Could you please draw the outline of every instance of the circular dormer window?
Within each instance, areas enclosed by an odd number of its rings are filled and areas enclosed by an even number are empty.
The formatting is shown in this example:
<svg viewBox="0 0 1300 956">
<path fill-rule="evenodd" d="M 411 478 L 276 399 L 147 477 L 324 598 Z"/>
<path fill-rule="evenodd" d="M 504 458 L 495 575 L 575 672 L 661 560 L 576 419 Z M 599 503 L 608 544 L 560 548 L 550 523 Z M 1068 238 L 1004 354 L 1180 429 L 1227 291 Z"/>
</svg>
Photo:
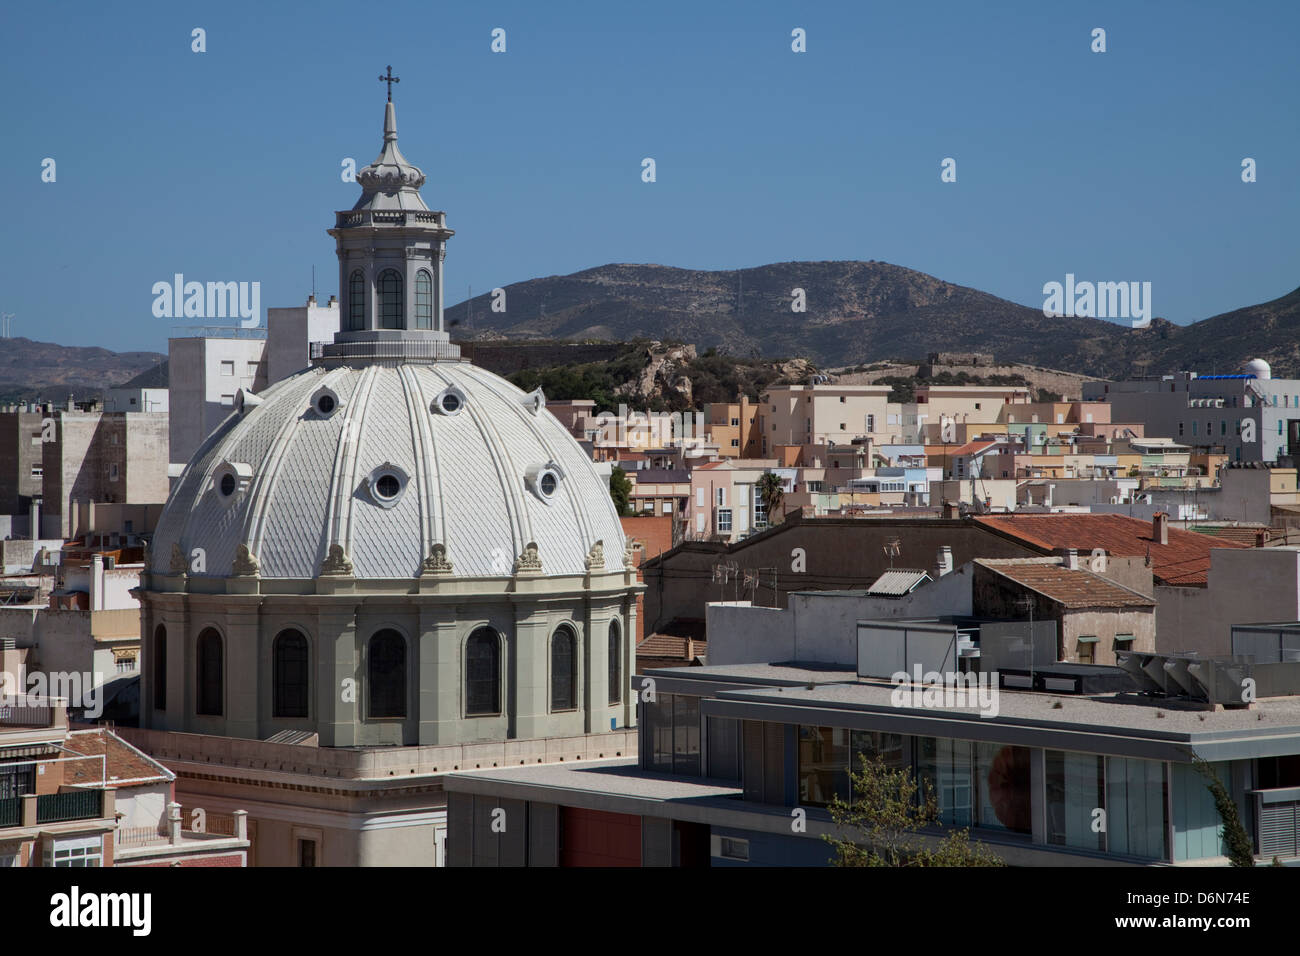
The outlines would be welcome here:
<svg viewBox="0 0 1300 956">
<path fill-rule="evenodd" d="M 534 465 L 527 470 L 524 477 L 526 486 L 544 503 L 551 504 L 561 482 L 565 476 L 563 470 L 553 460 L 546 463 Z"/>
<path fill-rule="evenodd" d="M 329 418 L 342 406 L 343 402 L 339 395 L 331 387 L 323 386 L 314 392 L 311 398 L 311 409 L 321 418 Z"/>
<path fill-rule="evenodd" d="M 234 494 L 237 488 L 237 479 L 233 473 L 227 472 L 220 477 L 219 488 L 220 492 L 223 497 L 228 497 Z"/>
<path fill-rule="evenodd" d="M 454 386 L 449 386 L 437 395 L 429 407 L 431 412 L 448 416 L 455 416 L 464 408 L 466 401 L 466 396 L 460 389 Z"/>
<path fill-rule="evenodd" d="M 390 473 L 385 473 L 379 477 L 375 484 L 375 489 L 377 496 L 386 501 L 394 500 L 401 493 L 401 482 L 396 476 Z"/>
<path fill-rule="evenodd" d="M 371 501 L 386 510 L 393 507 L 401 500 L 410 478 L 404 470 L 390 462 L 385 462 L 370 473 L 367 480 Z"/>
</svg>

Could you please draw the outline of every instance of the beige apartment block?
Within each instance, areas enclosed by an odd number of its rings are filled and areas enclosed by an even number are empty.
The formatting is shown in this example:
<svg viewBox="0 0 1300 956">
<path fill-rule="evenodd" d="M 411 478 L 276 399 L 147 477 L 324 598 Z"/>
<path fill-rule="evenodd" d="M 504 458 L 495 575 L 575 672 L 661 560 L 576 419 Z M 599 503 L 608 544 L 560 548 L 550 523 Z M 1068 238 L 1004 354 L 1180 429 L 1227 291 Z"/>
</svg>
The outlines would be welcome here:
<svg viewBox="0 0 1300 956">
<path fill-rule="evenodd" d="M 916 389 L 916 414 L 921 428 L 951 420 L 956 424 L 971 423 L 991 424 L 1005 421 L 1005 406 L 1029 405 L 1031 397 L 1029 389 L 1023 387 L 1003 386 L 930 386 Z M 1011 414 L 1019 413 L 1018 407 Z"/>
<path fill-rule="evenodd" d="M 761 396 L 758 411 L 758 426 L 760 434 L 760 454 L 768 455 L 776 445 L 841 444 L 859 437 L 871 438 L 878 445 L 902 440 L 902 406 L 888 401 L 892 390 L 889 386 L 849 385 L 828 385 L 772 387 Z"/>
</svg>

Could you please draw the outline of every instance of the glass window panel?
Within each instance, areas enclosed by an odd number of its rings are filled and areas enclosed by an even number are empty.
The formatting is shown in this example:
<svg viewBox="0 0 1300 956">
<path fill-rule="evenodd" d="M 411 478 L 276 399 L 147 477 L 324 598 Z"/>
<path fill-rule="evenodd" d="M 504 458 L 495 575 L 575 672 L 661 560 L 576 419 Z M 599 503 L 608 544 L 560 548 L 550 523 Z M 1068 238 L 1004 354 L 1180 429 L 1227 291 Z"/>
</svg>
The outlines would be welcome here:
<svg viewBox="0 0 1300 956">
<path fill-rule="evenodd" d="M 949 826 L 968 827 L 973 824 L 972 764 L 971 759 L 972 744 L 968 741 L 958 741 L 942 738 L 920 738 L 918 765 L 921 780 L 929 782 L 939 807 L 941 823 Z"/>
<path fill-rule="evenodd" d="M 977 826 L 1027 834 L 1032 832 L 1030 765 L 1030 752 L 1027 748 L 981 742 L 976 744 L 976 772 L 978 804 Z"/>
<path fill-rule="evenodd" d="M 814 806 L 826 806 L 835 795 L 846 801 L 850 795 L 848 771 L 850 759 L 850 742 L 848 729 L 804 725 L 799 726 L 798 757 L 799 800 L 803 803 Z"/>
<path fill-rule="evenodd" d="M 1126 758 L 1110 757 L 1106 759 L 1106 778 L 1108 849 L 1114 853 L 1150 859 L 1167 859 L 1166 796 L 1165 765 L 1160 762 Z"/>
<path fill-rule="evenodd" d="M 699 698 L 692 695 L 680 695 L 674 695 L 673 720 L 673 772 L 691 776 L 702 776 L 700 738 Z"/>
<path fill-rule="evenodd" d="M 1045 753 L 1047 828 L 1048 844 L 1094 850 L 1105 850 L 1105 837 L 1096 810 L 1103 808 L 1104 764 L 1102 756 L 1049 750 Z"/>
</svg>

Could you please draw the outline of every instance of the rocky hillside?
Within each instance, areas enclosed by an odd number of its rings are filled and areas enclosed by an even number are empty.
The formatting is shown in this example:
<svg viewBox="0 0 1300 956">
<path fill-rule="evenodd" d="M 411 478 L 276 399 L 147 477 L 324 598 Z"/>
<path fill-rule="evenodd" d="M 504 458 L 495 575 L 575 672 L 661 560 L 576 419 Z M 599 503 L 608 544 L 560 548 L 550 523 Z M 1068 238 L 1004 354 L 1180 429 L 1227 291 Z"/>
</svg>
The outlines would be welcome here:
<svg viewBox="0 0 1300 956">
<path fill-rule="evenodd" d="M 0 401 L 33 400 L 65 401 L 70 395 L 76 398 L 91 398 L 99 395 L 105 388 L 121 384 L 167 359 L 165 355 L 152 352 L 114 352 L 103 348 L 71 347 L 16 337 L 0 340 Z"/>
<path fill-rule="evenodd" d="M 703 272 L 656 265 L 613 264 L 568 275 L 541 278 L 505 286 L 505 312 L 492 312 L 490 294 L 447 310 L 461 338 L 653 339 L 685 342 L 741 356 L 802 356 L 820 365 L 842 367 L 893 358 L 918 359 L 937 349 L 993 352 L 1003 362 L 1026 364 L 1112 379 L 1142 372 L 1167 372 L 1189 367 L 1203 372 L 1233 371 L 1252 357 L 1266 358 L 1280 375 L 1300 375 L 1300 289 L 1276 300 L 1182 326 L 1157 318 L 1141 331 L 1101 319 L 1044 317 L 1041 311 L 886 262 L 784 262 L 730 272 Z M 804 289 L 806 312 L 792 312 L 792 289 Z"/>
</svg>

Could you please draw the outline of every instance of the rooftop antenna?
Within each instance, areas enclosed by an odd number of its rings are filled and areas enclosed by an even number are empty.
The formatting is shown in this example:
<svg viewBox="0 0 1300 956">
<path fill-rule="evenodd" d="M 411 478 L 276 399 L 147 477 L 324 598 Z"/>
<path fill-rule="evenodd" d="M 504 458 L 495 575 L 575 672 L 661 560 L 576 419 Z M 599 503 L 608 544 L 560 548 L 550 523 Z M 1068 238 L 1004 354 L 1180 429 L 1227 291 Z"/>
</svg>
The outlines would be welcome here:
<svg viewBox="0 0 1300 956">
<path fill-rule="evenodd" d="M 883 550 L 885 554 L 889 559 L 890 565 L 890 570 L 893 570 L 894 564 L 894 559 L 900 554 L 901 544 L 899 537 L 893 537 L 886 540 L 883 545 Z"/>
<path fill-rule="evenodd" d="M 314 264 L 312 267 L 312 298 L 315 299 L 316 295 L 316 272 Z"/>
</svg>

